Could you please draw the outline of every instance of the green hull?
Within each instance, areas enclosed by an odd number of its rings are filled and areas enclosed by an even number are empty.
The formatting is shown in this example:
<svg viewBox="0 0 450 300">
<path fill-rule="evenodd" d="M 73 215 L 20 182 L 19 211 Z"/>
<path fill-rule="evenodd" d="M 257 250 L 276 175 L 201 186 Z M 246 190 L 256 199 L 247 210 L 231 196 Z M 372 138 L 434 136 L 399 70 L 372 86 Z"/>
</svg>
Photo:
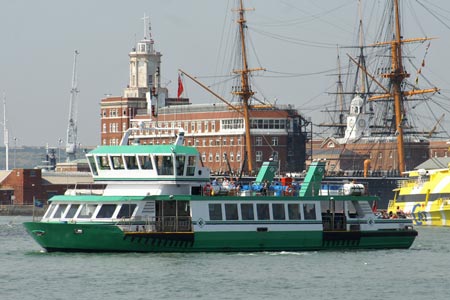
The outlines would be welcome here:
<svg viewBox="0 0 450 300">
<path fill-rule="evenodd" d="M 376 249 L 409 248 L 413 242 L 417 234 L 415 230 L 367 232 L 354 231 L 348 232 L 297 231 L 247 232 L 243 231 L 237 232 L 205 232 L 155 233 L 137 232 L 125 233 L 116 226 L 108 224 L 82 224 L 28 222 L 23 224 L 31 236 L 44 248 L 48 251 L 122 252 L 232 252 L 281 251 L 294 251 L 356 249 Z"/>
</svg>

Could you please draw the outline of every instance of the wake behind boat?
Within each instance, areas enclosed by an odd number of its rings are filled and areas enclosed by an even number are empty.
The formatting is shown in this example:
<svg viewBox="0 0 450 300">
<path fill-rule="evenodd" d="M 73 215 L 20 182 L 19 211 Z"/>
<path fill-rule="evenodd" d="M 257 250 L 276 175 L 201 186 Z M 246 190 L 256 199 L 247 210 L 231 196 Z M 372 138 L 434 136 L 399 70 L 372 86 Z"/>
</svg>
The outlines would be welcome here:
<svg viewBox="0 0 450 300">
<path fill-rule="evenodd" d="M 380 219 L 374 214 L 369 204 L 378 198 L 364 195 L 361 185 L 346 184 L 338 195 L 318 196 L 325 165 L 324 161 L 315 161 L 310 166 L 298 196 L 283 195 L 277 196 L 251 195 L 245 192 L 214 196 L 208 190 L 210 175 L 209 169 L 203 166 L 197 148 L 182 146 L 184 134 L 181 129 L 174 145 L 128 145 L 127 137 L 131 134 L 141 135 L 158 129 L 141 127 L 128 129 L 120 146 L 101 146 L 87 154 L 94 182 L 107 185 L 103 191 L 85 190 L 68 190 L 65 195 L 55 196 L 50 199 L 48 209 L 41 221 L 24 223 L 26 230 L 47 251 L 193 252 L 244 251 L 293 251 L 339 249 L 374 249 L 409 248 L 418 234 L 413 228 L 411 219 Z M 273 177 L 276 168 L 269 165 L 277 162 L 268 162 L 258 178 Z"/>
</svg>

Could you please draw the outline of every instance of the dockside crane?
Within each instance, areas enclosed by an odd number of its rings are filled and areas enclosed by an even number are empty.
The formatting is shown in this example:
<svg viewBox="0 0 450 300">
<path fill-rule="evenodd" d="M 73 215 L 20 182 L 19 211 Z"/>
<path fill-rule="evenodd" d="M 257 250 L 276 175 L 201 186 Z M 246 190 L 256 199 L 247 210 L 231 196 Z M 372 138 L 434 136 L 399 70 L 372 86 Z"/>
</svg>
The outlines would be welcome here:
<svg viewBox="0 0 450 300">
<path fill-rule="evenodd" d="M 79 91 L 77 87 L 77 57 L 79 53 L 76 49 L 74 53 L 73 71 L 72 76 L 72 85 L 70 93 L 69 116 L 68 123 L 66 143 L 66 151 L 67 157 L 66 161 L 68 162 L 72 161 L 76 159 L 77 145 L 77 95 Z"/>
</svg>

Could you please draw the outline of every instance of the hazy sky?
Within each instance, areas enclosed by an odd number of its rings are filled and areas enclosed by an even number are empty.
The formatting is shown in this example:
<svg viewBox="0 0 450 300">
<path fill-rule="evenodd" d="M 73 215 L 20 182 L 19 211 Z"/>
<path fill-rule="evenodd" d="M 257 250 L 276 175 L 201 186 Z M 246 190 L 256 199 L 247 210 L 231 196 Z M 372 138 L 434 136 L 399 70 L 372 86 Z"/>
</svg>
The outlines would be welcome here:
<svg viewBox="0 0 450 300">
<path fill-rule="evenodd" d="M 162 53 L 162 81 L 172 97 L 176 95 L 177 70 L 180 68 L 210 84 L 221 80 L 208 76 L 221 75 L 228 60 L 224 58 L 232 52 L 230 34 L 236 26 L 233 22 L 235 16 L 231 10 L 236 6 L 235 0 L 147 0 L 143 1 L 107 0 L 39 0 L 2 1 L 0 8 L 0 92 L 6 94 L 7 118 L 11 146 L 15 136 L 19 145 L 44 145 L 57 146 L 59 138 L 65 140 L 68 116 L 74 49 L 79 50 L 78 64 L 78 141 L 83 145 L 98 145 L 100 140 L 100 100 L 107 94 L 121 96 L 128 82 L 128 53 L 138 40 L 142 39 L 144 28 L 142 17 L 146 14 L 150 17 L 156 50 Z M 295 105 L 304 115 L 312 117 L 314 123 L 321 123 L 325 117 L 319 110 L 334 100 L 328 93 L 334 91 L 337 45 L 355 45 L 358 19 L 357 0 L 253 0 L 245 2 L 245 6 L 256 9 L 247 13 L 250 39 L 250 67 L 263 67 L 268 70 L 255 77 L 255 86 L 261 90 L 256 96 L 280 103 Z M 435 85 L 448 92 L 450 85 L 449 68 L 450 28 L 450 0 L 412 1 L 404 2 L 410 23 L 405 23 L 404 37 L 436 36 L 427 55 L 427 64 L 424 70 Z M 186 79 L 185 94 L 194 103 L 209 103 L 217 100 Z M 377 20 L 386 0 L 370 0 L 363 11 L 369 27 L 376 27 Z M 420 61 L 425 50 L 423 45 L 415 48 Z M 366 41 L 371 44 L 376 39 L 367 29 Z M 341 57 L 345 57 L 352 49 L 341 49 Z M 228 99 L 229 91 L 219 90 Z M 443 126 L 450 128 L 445 120 Z"/>
</svg>

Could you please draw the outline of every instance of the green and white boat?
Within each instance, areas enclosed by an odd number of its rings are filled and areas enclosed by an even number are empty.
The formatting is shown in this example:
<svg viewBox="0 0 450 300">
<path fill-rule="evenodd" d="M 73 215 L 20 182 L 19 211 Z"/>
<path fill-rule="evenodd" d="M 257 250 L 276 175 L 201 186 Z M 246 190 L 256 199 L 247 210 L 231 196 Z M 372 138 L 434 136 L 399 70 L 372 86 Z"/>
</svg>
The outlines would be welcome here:
<svg viewBox="0 0 450 300">
<path fill-rule="evenodd" d="M 212 196 L 209 170 L 203 166 L 198 151 L 193 147 L 182 146 L 184 135 L 181 130 L 174 145 L 128 145 L 127 133 L 119 146 L 100 146 L 87 154 L 93 178 L 98 183 L 107 185 L 104 190 L 69 190 L 64 194 L 50 198 L 48 210 L 40 221 L 24 223 L 26 230 L 46 251 L 128 252 L 202 252 L 251 251 L 298 251 L 313 250 L 409 248 L 417 235 L 410 219 L 380 219 L 373 213 L 370 204 L 377 198 L 364 195 L 361 184 L 347 184 L 338 195 L 319 196 L 325 163 L 321 161 L 312 162 L 298 195 L 270 196 L 234 190 L 227 195 Z M 275 169 L 271 161 L 263 164 L 257 180 L 273 179 Z"/>
</svg>

